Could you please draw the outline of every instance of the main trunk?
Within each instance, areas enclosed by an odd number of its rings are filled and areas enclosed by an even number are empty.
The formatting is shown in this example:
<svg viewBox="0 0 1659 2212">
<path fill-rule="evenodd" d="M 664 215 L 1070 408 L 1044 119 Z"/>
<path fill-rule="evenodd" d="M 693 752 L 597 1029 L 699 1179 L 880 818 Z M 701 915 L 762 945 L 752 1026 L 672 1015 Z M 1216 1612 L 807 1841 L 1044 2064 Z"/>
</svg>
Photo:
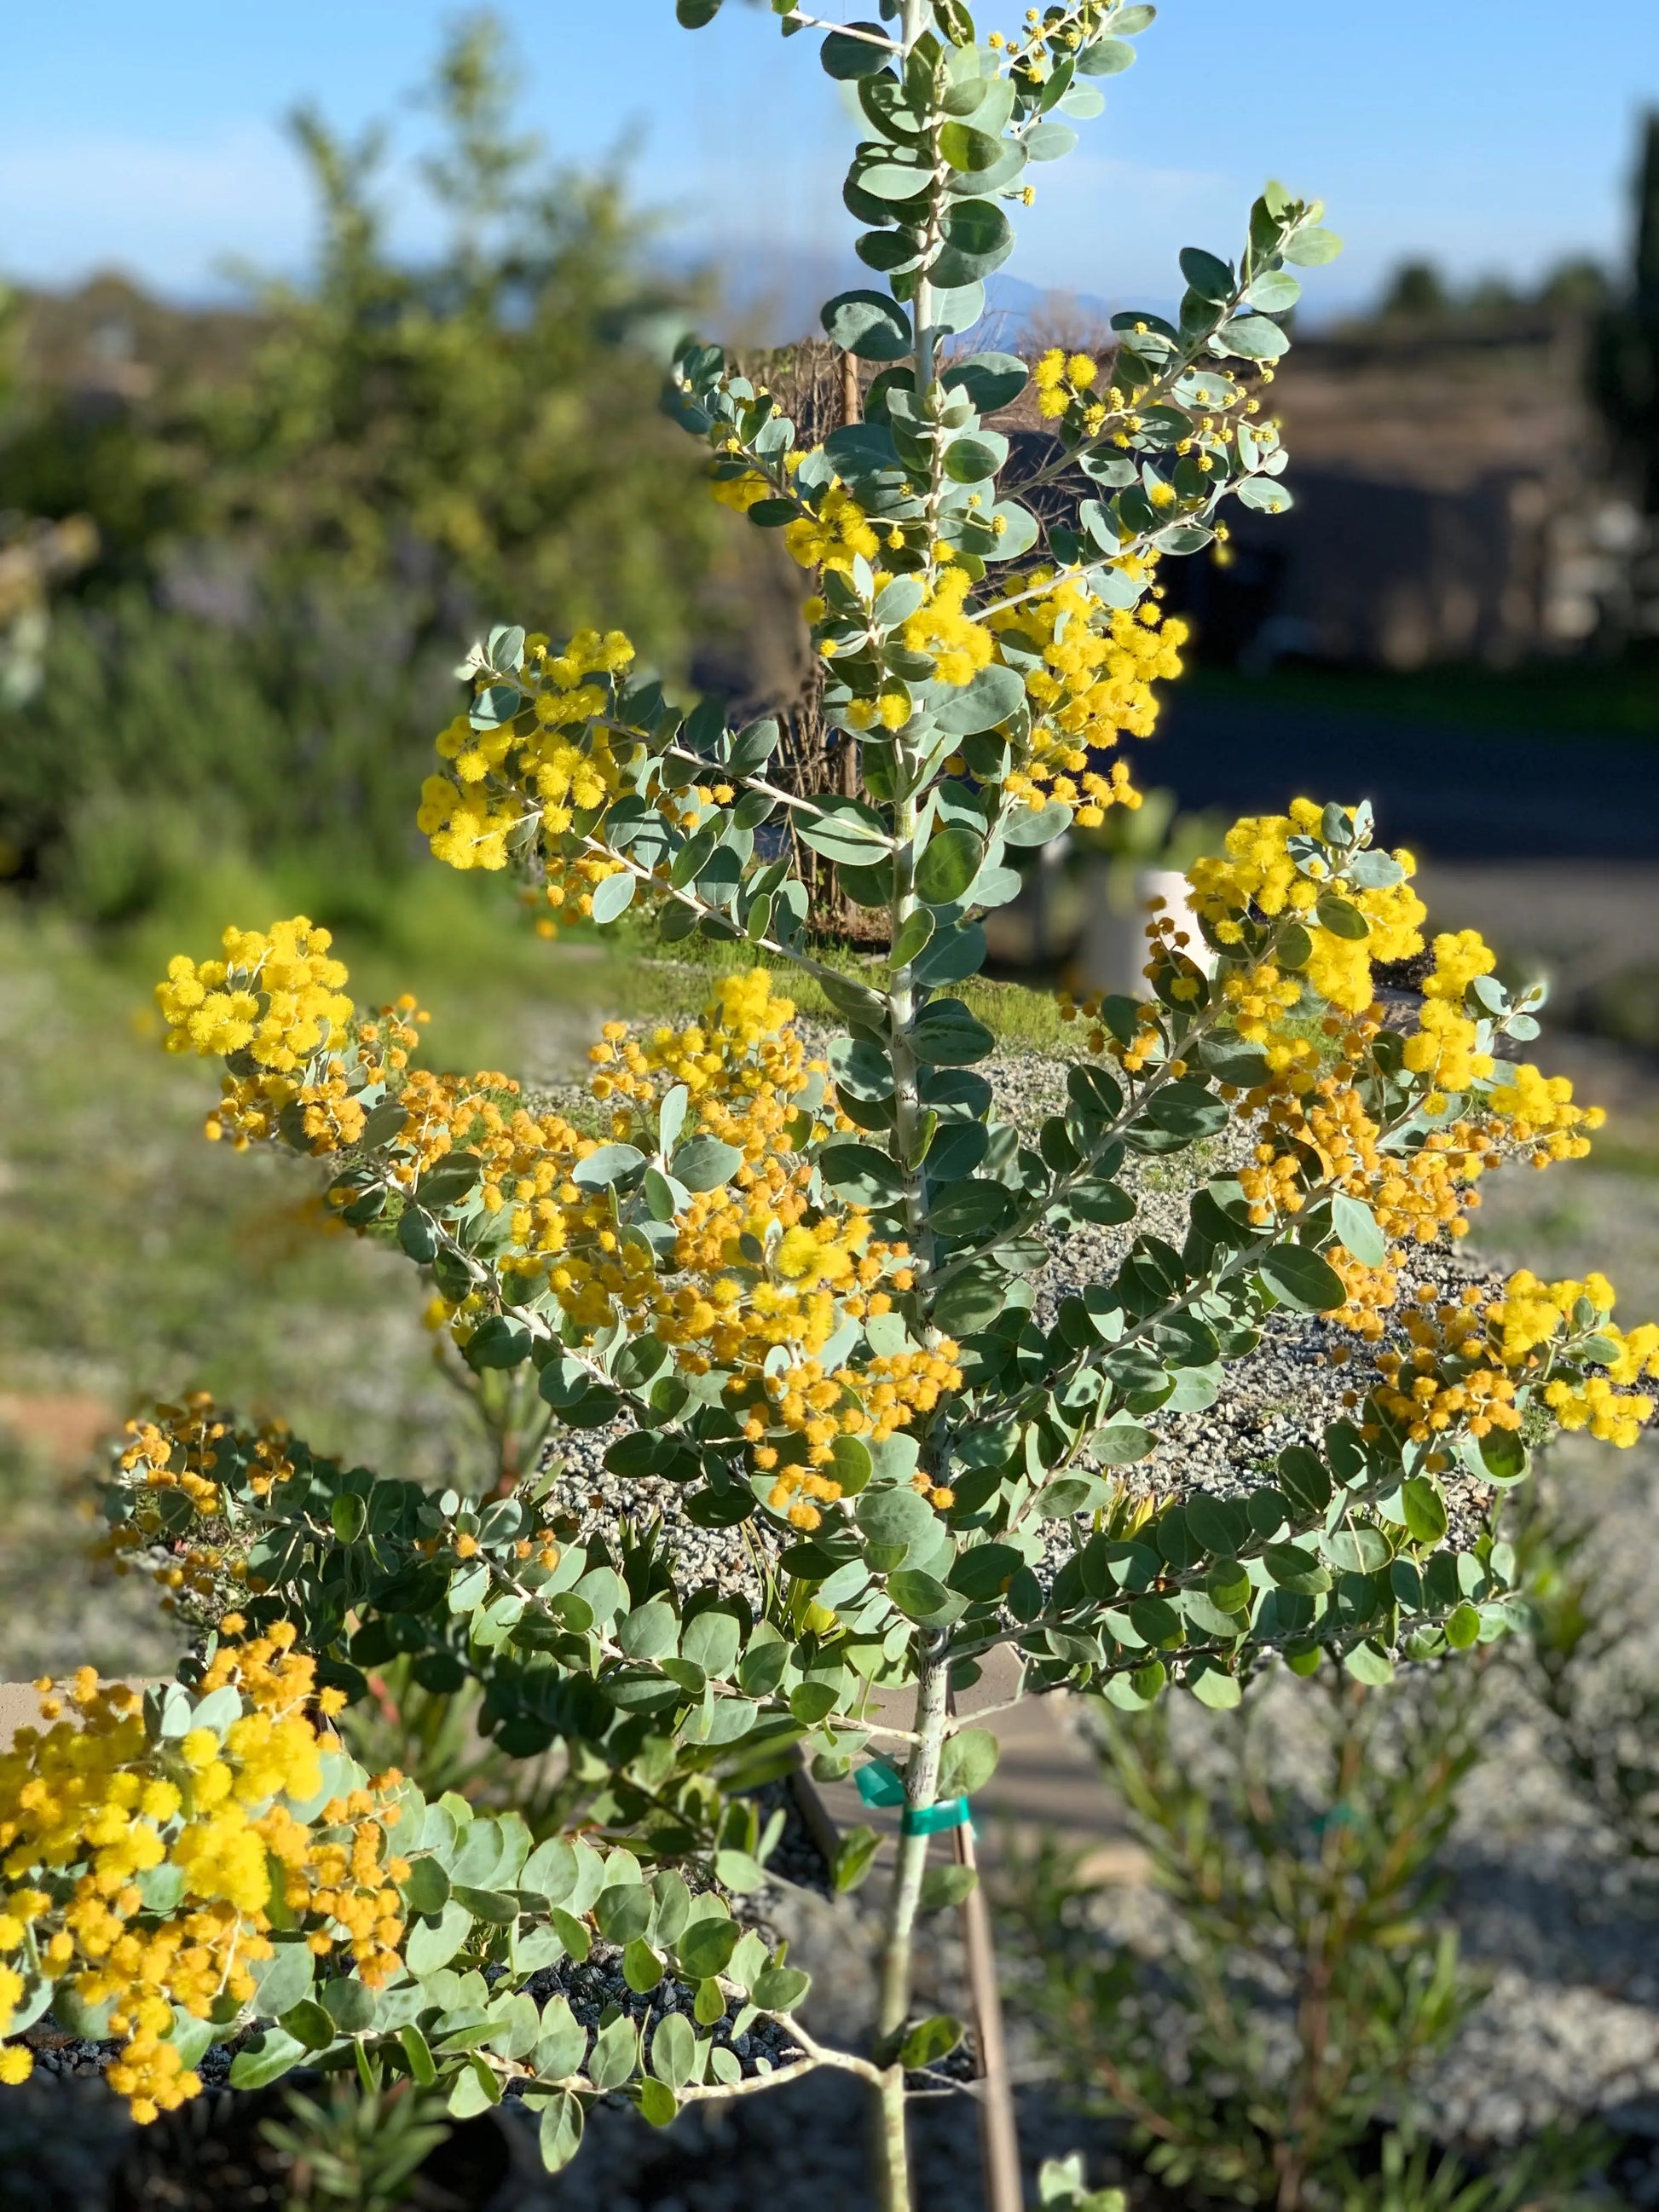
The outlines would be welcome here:
<svg viewBox="0 0 1659 2212">
<path fill-rule="evenodd" d="M 902 1821 L 886 1912 L 880 1968 L 875 2057 L 884 2070 L 881 2090 L 881 2125 L 877 2144 L 878 2187 L 881 2212 L 911 2212 L 905 2118 L 904 2072 L 900 2054 L 910 2011 L 914 1975 L 914 1934 L 929 1843 L 927 1834 L 909 1832 L 908 1821 Z M 930 1639 L 923 1651 L 917 1684 L 914 1742 L 905 1776 L 905 1814 L 923 1812 L 935 1803 L 947 1711 L 948 1662 L 941 1639 Z"/>
</svg>

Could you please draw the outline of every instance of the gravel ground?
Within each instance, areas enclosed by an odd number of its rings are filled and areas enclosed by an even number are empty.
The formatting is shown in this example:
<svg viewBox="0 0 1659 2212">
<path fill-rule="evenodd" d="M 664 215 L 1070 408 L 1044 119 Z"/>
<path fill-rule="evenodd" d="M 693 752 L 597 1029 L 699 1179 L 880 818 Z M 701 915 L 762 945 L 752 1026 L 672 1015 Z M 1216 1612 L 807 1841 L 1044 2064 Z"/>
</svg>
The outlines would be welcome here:
<svg viewBox="0 0 1659 2212">
<path fill-rule="evenodd" d="M 1217 1403 L 1203 1411 L 1154 1417 L 1155 1448 L 1148 1458 L 1119 1475 L 1136 1492 L 1164 1498 L 1200 1489 L 1223 1496 L 1243 1495 L 1268 1476 L 1274 1456 L 1293 1443 L 1316 1441 L 1341 1413 L 1357 1370 L 1333 1365 L 1331 1348 L 1355 1341 L 1314 1317 L 1285 1315 L 1270 1319 L 1256 1353 L 1226 1371 Z M 556 1450 L 565 1467 L 550 1494 L 557 1509 L 576 1516 L 581 1535 L 599 1533 L 625 1515 L 637 1523 L 660 1516 L 664 1536 L 684 1574 L 758 1597 L 758 1559 L 775 1553 L 783 1539 L 757 1522 L 729 1530 L 700 1528 L 686 1516 L 682 1487 L 659 1478 L 616 1477 L 603 1464 L 605 1449 L 627 1425 L 618 1424 L 561 1438 Z M 1048 1328 L 1063 1297 L 1110 1277 L 1138 1236 L 1152 1235 L 1178 1248 L 1185 1239 L 1189 1199 L 1198 1184 L 1224 1164 L 1218 1139 L 1167 1159 L 1128 1158 L 1121 1177 L 1139 1201 L 1134 1219 L 1109 1228 L 1081 1223 L 1051 1233 L 1052 1256 L 1036 1279 L 1035 1319 Z M 988 1066 L 999 1112 L 1033 1133 L 1046 1115 L 1065 1109 L 1066 1064 L 1030 1052 L 1005 1057 Z M 1496 1281 L 1492 1269 L 1455 1251 L 1437 1263 L 1441 1279 Z M 1057 1553 L 1066 1540 L 1057 1524 L 1054 1539 Z"/>
</svg>

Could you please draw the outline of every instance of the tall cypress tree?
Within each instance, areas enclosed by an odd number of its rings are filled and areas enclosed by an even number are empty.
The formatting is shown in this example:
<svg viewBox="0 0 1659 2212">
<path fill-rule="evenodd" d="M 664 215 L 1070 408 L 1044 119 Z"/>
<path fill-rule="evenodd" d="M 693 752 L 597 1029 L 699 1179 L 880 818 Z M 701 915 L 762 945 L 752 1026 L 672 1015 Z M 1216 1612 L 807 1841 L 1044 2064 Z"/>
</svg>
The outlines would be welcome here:
<svg viewBox="0 0 1659 2212">
<path fill-rule="evenodd" d="M 1644 127 L 1642 159 L 1636 182 L 1636 236 L 1630 284 L 1622 299 L 1599 319 L 1590 362 L 1593 394 L 1632 477 L 1646 514 L 1659 514 L 1659 110 L 1649 112 Z"/>
</svg>

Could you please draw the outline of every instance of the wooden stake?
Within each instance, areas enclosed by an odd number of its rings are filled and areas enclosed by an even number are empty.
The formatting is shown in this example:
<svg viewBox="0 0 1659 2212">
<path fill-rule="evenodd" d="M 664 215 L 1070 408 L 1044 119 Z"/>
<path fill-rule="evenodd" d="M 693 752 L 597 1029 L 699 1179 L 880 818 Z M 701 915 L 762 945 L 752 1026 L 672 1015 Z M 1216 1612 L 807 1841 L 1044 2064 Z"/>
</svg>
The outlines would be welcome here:
<svg viewBox="0 0 1659 2212">
<path fill-rule="evenodd" d="M 977 1881 L 960 1907 L 971 2008 L 981 2068 L 978 2101 L 988 2212 L 1023 2212 L 1024 2202 L 1017 2124 L 1007 2066 L 1003 2017 L 989 1913 L 981 1881 Z M 965 1821 L 952 1832 L 956 1860 L 960 1866 L 977 1869 L 972 1825 Z"/>
</svg>

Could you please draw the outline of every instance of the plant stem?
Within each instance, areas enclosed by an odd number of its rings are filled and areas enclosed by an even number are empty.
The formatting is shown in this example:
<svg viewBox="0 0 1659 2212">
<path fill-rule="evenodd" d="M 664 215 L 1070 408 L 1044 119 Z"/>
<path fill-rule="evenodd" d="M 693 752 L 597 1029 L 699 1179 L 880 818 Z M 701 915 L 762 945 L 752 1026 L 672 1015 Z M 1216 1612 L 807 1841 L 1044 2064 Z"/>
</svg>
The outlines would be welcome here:
<svg viewBox="0 0 1659 2212">
<path fill-rule="evenodd" d="M 881 2069 L 881 2126 L 877 2143 L 878 2203 L 882 2212 L 911 2212 L 905 2121 L 904 2071 L 900 2057 L 911 2002 L 914 1957 L 914 1931 L 929 1843 L 927 1835 L 900 1832 L 882 1947 L 875 2058 Z M 940 1759 L 946 1728 L 949 1663 L 945 1638 L 929 1638 L 922 1650 L 917 1683 L 915 1741 L 905 1775 L 906 1810 L 924 1811 L 936 1802 Z"/>
<path fill-rule="evenodd" d="M 880 2069 L 880 2123 L 875 2142 L 877 2194 L 882 2212 L 911 2212 L 902 2048 L 911 2002 L 915 1928 L 930 1838 L 901 1827 L 881 1954 L 875 2061 Z M 925 1201 L 920 1070 L 915 1048 L 915 990 L 909 963 L 894 971 L 887 994 L 889 1042 L 894 1079 L 894 1152 L 904 1180 L 907 1223 L 926 1300 L 932 1249 Z M 906 1811 L 923 1811 L 934 1804 L 948 1715 L 948 1638 L 919 1632 L 915 1734 L 905 1776 Z M 898 748 L 890 915 L 893 943 L 917 906 L 915 875 L 921 823 L 915 796 L 920 763 Z M 912 303 L 915 386 L 918 396 L 930 388 L 936 372 L 931 287 L 924 275 L 917 280 Z M 930 22 L 929 0 L 902 0 L 900 45 L 908 58 Z M 929 520 L 933 520 L 941 464 L 935 439 L 930 482 Z M 936 224 L 943 184 L 936 148 L 930 228 Z"/>
</svg>

